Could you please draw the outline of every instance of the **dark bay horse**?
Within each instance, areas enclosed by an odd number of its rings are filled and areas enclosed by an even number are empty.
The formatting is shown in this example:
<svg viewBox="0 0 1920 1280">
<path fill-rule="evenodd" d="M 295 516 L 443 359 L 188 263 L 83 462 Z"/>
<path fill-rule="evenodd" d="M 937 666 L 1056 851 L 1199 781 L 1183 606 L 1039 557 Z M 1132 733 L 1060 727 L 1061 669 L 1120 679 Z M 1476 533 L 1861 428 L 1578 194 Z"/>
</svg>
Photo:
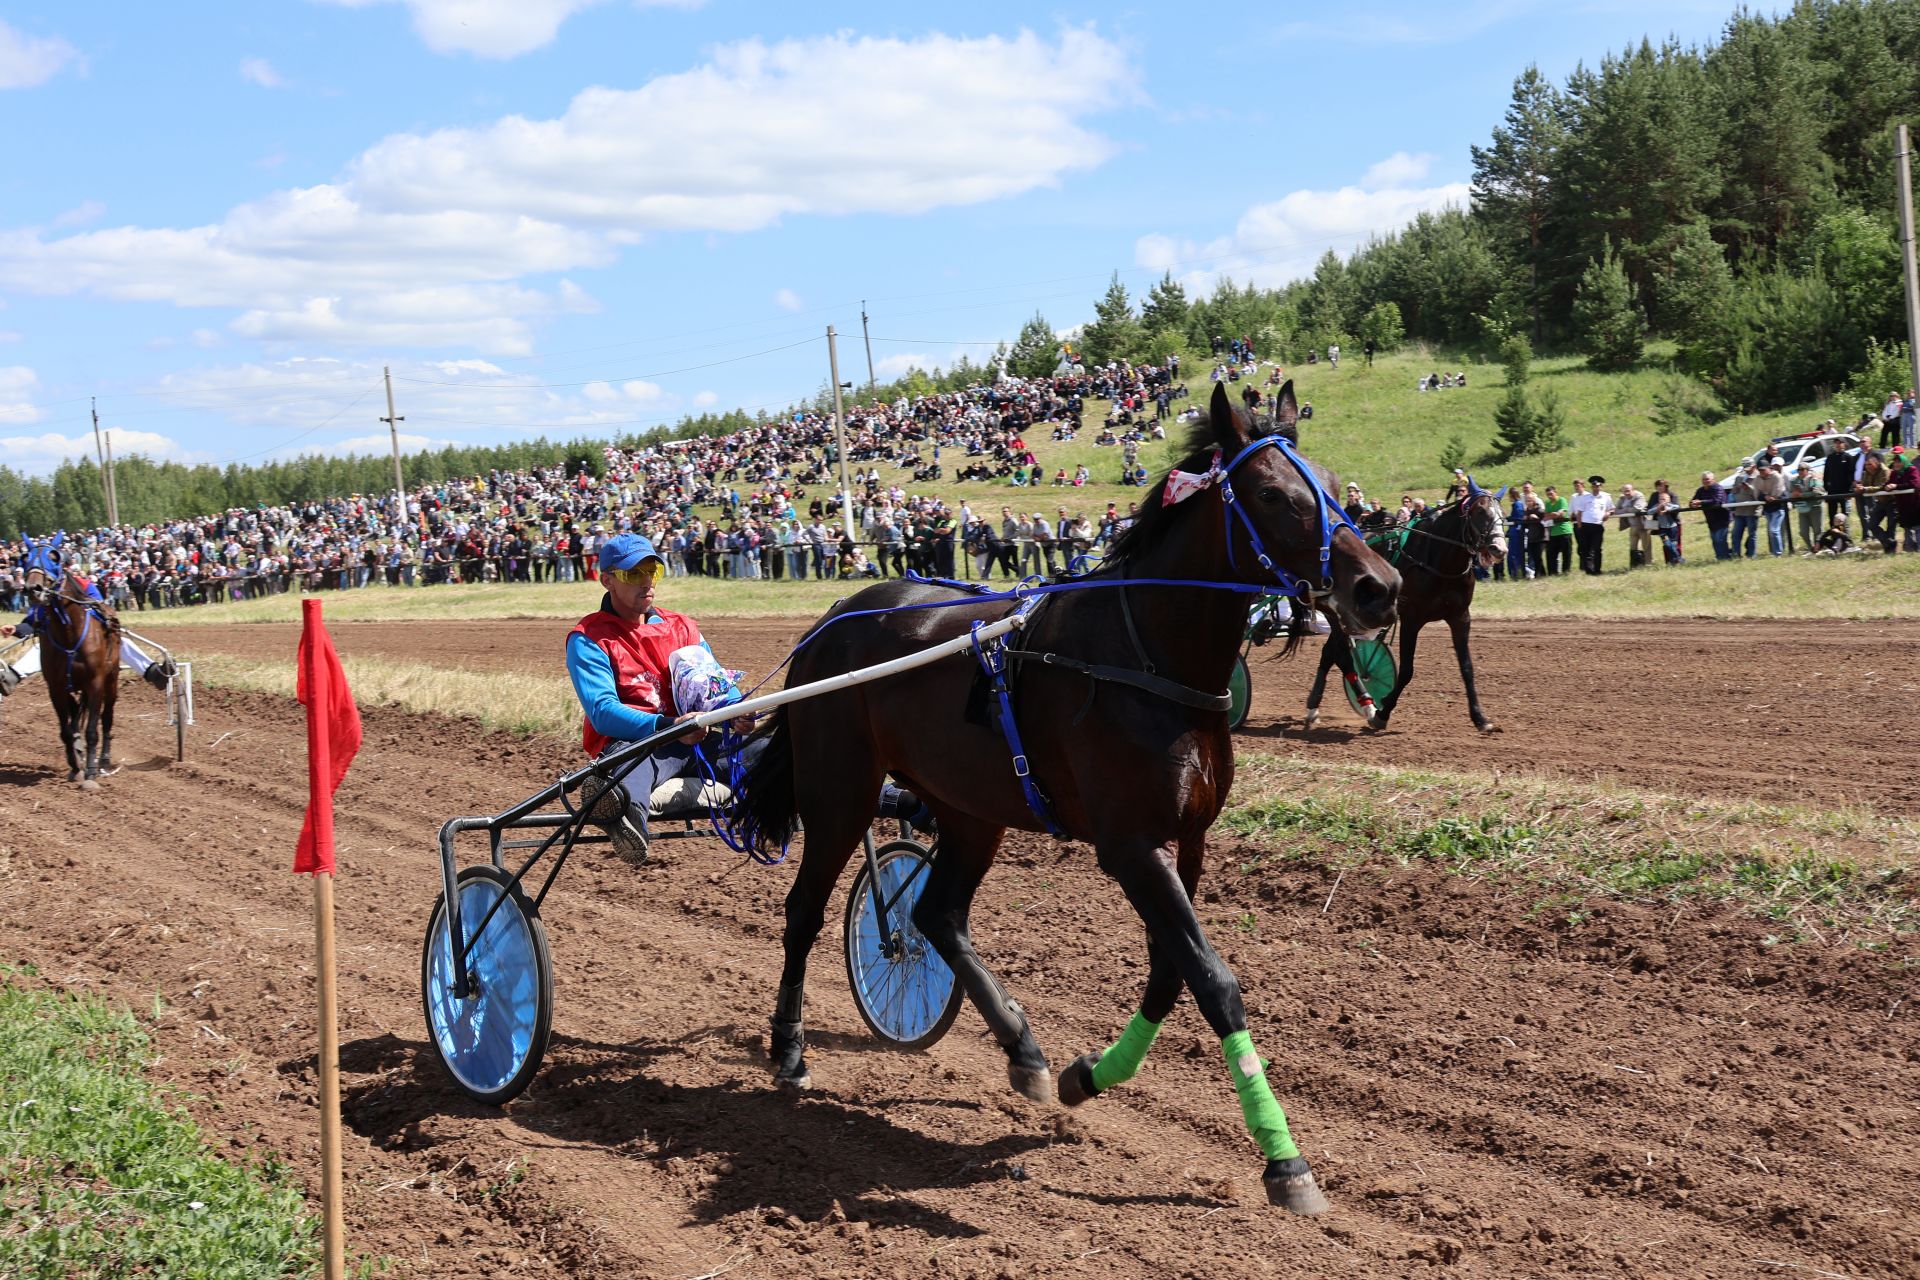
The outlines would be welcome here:
<svg viewBox="0 0 1920 1280">
<path fill-rule="evenodd" d="M 83 788 L 93 789 L 99 776 L 112 773 L 111 740 L 120 669 L 120 638 L 117 624 L 109 621 L 100 602 L 88 599 L 82 586 L 69 571 L 50 570 L 50 564 L 29 561 L 28 597 L 37 608 L 43 677 L 58 723 L 69 766 L 68 782 L 81 781 Z M 84 727 L 85 756 L 83 761 L 77 744 Z"/>
<path fill-rule="evenodd" d="M 1058 1100 L 1075 1106 L 1130 1077 L 1185 986 L 1223 1047 L 1248 1125 L 1266 1157 L 1269 1199 L 1294 1211 L 1317 1212 L 1326 1204 L 1269 1088 L 1249 1035 L 1238 982 L 1210 945 L 1190 901 L 1201 874 L 1207 831 L 1224 805 L 1235 771 L 1224 697 L 1253 596 L 1180 584 L 1076 589 L 1046 596 L 1014 639 L 1030 660 L 1010 661 L 1015 715 L 1029 776 L 1043 791 L 1056 828 L 1094 848 L 1099 867 L 1118 883 L 1148 929 L 1150 972 L 1139 1008 L 1118 1044 L 1075 1060 L 1060 1076 Z M 872 798 L 889 771 L 921 797 L 938 819 L 940 848 L 912 919 L 947 963 L 1008 1057 L 1011 1086 L 1036 1102 L 1057 1097 L 1049 1065 L 1021 1009 L 973 949 L 968 925 L 971 903 L 1008 830 L 1046 831 L 1047 825 L 1028 804 L 974 658 L 963 654 L 895 677 L 791 704 L 758 731 L 768 745 L 742 786 L 741 804 L 767 845 L 777 846 L 804 820 L 805 852 L 786 904 L 785 963 L 771 1026 L 775 1077 L 788 1087 L 807 1087 L 802 997 L 809 951 L 822 927 L 829 894 L 872 817 Z M 1393 616 L 1399 577 L 1339 514 L 1321 473 L 1271 436 L 1261 438 L 1219 385 L 1188 459 L 1144 497 L 1141 515 L 1089 581 L 1159 579 L 1282 586 L 1294 580 L 1356 632 L 1388 625 Z M 964 591 L 927 583 L 893 582 L 868 588 L 835 606 L 804 640 L 788 678 L 795 685 L 907 655 L 1008 613 L 1005 600 L 833 620 L 842 614 L 969 597 Z M 1085 663 L 1178 688 L 1184 699 L 1131 682 L 1086 674 Z M 1290 381 L 1280 392 L 1279 422 L 1291 430 L 1298 414 Z"/>
<path fill-rule="evenodd" d="M 1496 728 L 1479 704 L 1470 649 L 1471 607 L 1475 589 L 1474 565 L 1488 568 L 1506 558 L 1505 523 L 1499 506 L 1501 493 L 1485 491 L 1469 481 L 1469 492 L 1411 527 L 1397 565 L 1403 584 L 1399 602 L 1399 667 L 1394 689 L 1379 703 L 1369 729 L 1384 729 L 1413 677 L 1418 634 L 1429 622 L 1444 621 L 1449 628 L 1474 725 L 1490 733 Z M 1330 667 L 1338 666 L 1347 679 L 1354 673 L 1348 638 L 1337 626 L 1327 637 L 1307 704 L 1307 726 L 1316 722 Z"/>
</svg>

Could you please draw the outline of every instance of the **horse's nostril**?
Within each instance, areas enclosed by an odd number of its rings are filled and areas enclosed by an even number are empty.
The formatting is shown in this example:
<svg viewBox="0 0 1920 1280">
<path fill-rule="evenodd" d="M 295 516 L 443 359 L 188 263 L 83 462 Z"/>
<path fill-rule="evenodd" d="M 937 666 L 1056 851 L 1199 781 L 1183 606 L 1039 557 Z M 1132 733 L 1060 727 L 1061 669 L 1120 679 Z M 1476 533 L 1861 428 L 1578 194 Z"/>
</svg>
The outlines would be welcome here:
<svg viewBox="0 0 1920 1280">
<path fill-rule="evenodd" d="M 1387 582 L 1371 574 L 1365 574 L 1356 581 L 1353 591 L 1353 598 L 1356 608 L 1370 616 L 1378 616 L 1389 612 L 1393 609 L 1397 593 L 1397 584 Z"/>
</svg>

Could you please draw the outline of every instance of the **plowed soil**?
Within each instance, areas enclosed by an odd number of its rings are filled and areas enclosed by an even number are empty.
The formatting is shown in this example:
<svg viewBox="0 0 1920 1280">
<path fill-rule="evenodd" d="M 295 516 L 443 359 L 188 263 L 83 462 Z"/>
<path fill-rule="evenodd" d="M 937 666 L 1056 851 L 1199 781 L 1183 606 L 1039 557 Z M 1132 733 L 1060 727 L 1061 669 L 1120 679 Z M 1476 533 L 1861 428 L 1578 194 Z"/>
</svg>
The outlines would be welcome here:
<svg viewBox="0 0 1920 1280">
<path fill-rule="evenodd" d="M 348 1231 L 355 1248 L 419 1276 L 1408 1276 L 1920 1276 L 1920 1054 L 1911 966 L 1819 940 L 1771 946 L 1765 925 L 1739 912 L 1595 904 L 1579 926 L 1530 921 L 1525 904 L 1479 883 L 1416 869 L 1346 873 L 1297 865 L 1203 885 L 1202 918 L 1245 988 L 1257 1044 L 1336 1209 L 1311 1221 L 1270 1210 L 1216 1043 L 1184 1001 L 1137 1079 L 1071 1114 L 1009 1093 L 1002 1058 L 971 1011 L 924 1055 L 879 1050 L 854 1012 L 839 960 L 836 903 L 808 993 L 815 1092 L 795 1100 L 770 1088 L 764 1057 L 788 869 L 749 865 L 709 839 L 662 844 L 639 871 L 583 846 L 544 909 L 556 970 L 555 1042 L 531 1090 L 502 1112 L 466 1102 L 426 1046 L 418 995 L 421 934 L 438 885 L 433 833 L 446 816 L 502 809 L 576 762 L 566 746 L 490 734 L 463 722 L 375 708 L 337 804 Z M 134 686 L 122 698 L 121 772 L 91 795 L 64 784 L 46 700 L 30 684 L 0 726 L 0 959 L 33 962 L 49 983 L 116 996 L 145 1012 L 161 997 L 159 1073 L 198 1094 L 194 1113 L 216 1142 L 317 1167 L 310 890 L 287 872 L 305 800 L 303 713 L 289 700 L 203 688 L 186 764 L 173 764 L 157 696 Z M 1481 628 L 1482 689 L 1504 735 L 1473 734 L 1442 645 L 1387 736 L 1290 729 L 1308 668 L 1258 664 L 1253 745 L 1351 758 L 1616 777 L 1643 786 L 1840 803 L 1887 782 L 1851 765 L 1880 747 L 1912 752 L 1894 667 L 1914 651 L 1912 626 L 1618 628 L 1531 624 Z M 980 896 L 975 942 L 1026 1007 L 1056 1067 L 1118 1032 L 1146 975 L 1139 925 L 1083 847 L 1017 835 Z M 338 627 L 341 648 L 484 666 L 555 661 L 551 624 Z M 728 660 L 763 670 L 794 626 L 715 623 L 709 631 Z M 245 627 L 182 645 L 291 656 L 290 632 Z M 1829 690 L 1851 721 L 1814 731 Z"/>
</svg>

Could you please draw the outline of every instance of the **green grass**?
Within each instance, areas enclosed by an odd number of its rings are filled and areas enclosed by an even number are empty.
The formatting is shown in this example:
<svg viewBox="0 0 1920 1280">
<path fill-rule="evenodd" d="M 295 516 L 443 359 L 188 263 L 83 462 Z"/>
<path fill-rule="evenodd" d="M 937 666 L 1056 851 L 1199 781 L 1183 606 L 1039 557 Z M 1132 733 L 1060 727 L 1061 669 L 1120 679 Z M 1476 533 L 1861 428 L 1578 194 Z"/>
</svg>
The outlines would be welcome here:
<svg viewBox="0 0 1920 1280">
<path fill-rule="evenodd" d="M 1516 583 L 1482 583 L 1476 591 L 1472 608 L 1476 617 L 1524 619 L 1579 617 L 1622 618 L 1696 617 L 1731 618 L 1863 619 L 1920 617 L 1920 556 L 1872 554 L 1837 558 L 1796 556 L 1715 562 L 1704 529 L 1691 529 L 1687 546 L 1691 557 L 1684 566 L 1647 568 L 1593 576 L 1580 574 Z M 1609 531 L 1606 557 L 1615 561 L 1626 559 L 1626 535 Z"/>
<path fill-rule="evenodd" d="M 315 1226 L 300 1194 L 278 1167 L 242 1168 L 215 1158 L 179 1106 L 142 1074 L 154 1059 L 148 1039 L 130 1012 L 92 999 L 38 989 L 0 977 L 0 1275 L 24 1277 L 258 1277 L 307 1274 L 317 1257 Z"/>
<path fill-rule="evenodd" d="M 1920 863 L 1920 822 L 1848 809 L 1827 810 L 1716 801 L 1556 780 L 1346 764 L 1247 753 L 1240 756 L 1234 801 L 1219 825 L 1267 852 L 1242 861 L 1241 874 L 1256 876 L 1273 856 L 1348 868 L 1420 863 L 1491 881 L 1533 898 L 1535 905 L 1567 910 L 1592 897 L 1670 903 L 1690 899 L 1730 901 L 1796 932 L 1819 933 L 1877 949 L 1909 942 L 1920 927 L 1913 872 Z"/>
</svg>

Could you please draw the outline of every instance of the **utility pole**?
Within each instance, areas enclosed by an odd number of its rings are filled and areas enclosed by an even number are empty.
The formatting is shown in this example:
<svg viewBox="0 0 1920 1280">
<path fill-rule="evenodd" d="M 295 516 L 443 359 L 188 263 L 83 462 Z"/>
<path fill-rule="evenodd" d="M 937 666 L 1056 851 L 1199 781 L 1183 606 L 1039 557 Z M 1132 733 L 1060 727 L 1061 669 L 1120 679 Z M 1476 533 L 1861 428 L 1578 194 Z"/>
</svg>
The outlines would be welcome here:
<svg viewBox="0 0 1920 1280">
<path fill-rule="evenodd" d="M 1916 272 L 1916 256 L 1911 164 L 1912 147 L 1909 127 L 1903 123 L 1896 127 L 1897 194 L 1901 227 L 1901 250 L 1903 262 L 1905 310 L 1909 334 L 1910 388 L 1920 389 L 1920 276 Z"/>
<path fill-rule="evenodd" d="M 844 434 L 844 414 L 841 383 L 838 376 L 835 327 L 828 325 L 826 334 L 828 344 L 833 392 L 835 440 L 841 481 L 843 526 L 848 537 L 854 537 L 853 507 L 848 477 L 847 456 Z"/>
<path fill-rule="evenodd" d="M 115 497 L 108 460 L 101 433 L 97 408 L 97 398 L 90 398 L 91 416 L 96 445 L 96 457 L 100 470 L 104 504 L 108 525 L 118 525 Z"/>
<path fill-rule="evenodd" d="M 390 367 L 383 367 L 388 414 L 379 420 L 389 425 L 392 450 L 396 499 L 396 512 L 394 522 L 396 531 L 406 523 L 406 502 L 400 452 L 397 433 L 397 424 L 405 419 L 396 412 L 390 371 Z M 422 516 L 422 531 L 424 547 L 424 510 Z"/>
<path fill-rule="evenodd" d="M 107 499 L 109 507 L 109 524 L 116 527 L 120 524 L 117 502 L 117 484 L 114 472 L 115 465 L 111 442 L 110 428 L 103 436 L 106 464 Z"/>
<path fill-rule="evenodd" d="M 865 303 L 862 299 L 862 310 L 861 315 L 866 356 L 869 372 L 869 381 L 870 393 L 877 397 L 877 381 L 875 377 L 870 335 L 868 327 L 868 316 L 865 310 Z"/>
</svg>

